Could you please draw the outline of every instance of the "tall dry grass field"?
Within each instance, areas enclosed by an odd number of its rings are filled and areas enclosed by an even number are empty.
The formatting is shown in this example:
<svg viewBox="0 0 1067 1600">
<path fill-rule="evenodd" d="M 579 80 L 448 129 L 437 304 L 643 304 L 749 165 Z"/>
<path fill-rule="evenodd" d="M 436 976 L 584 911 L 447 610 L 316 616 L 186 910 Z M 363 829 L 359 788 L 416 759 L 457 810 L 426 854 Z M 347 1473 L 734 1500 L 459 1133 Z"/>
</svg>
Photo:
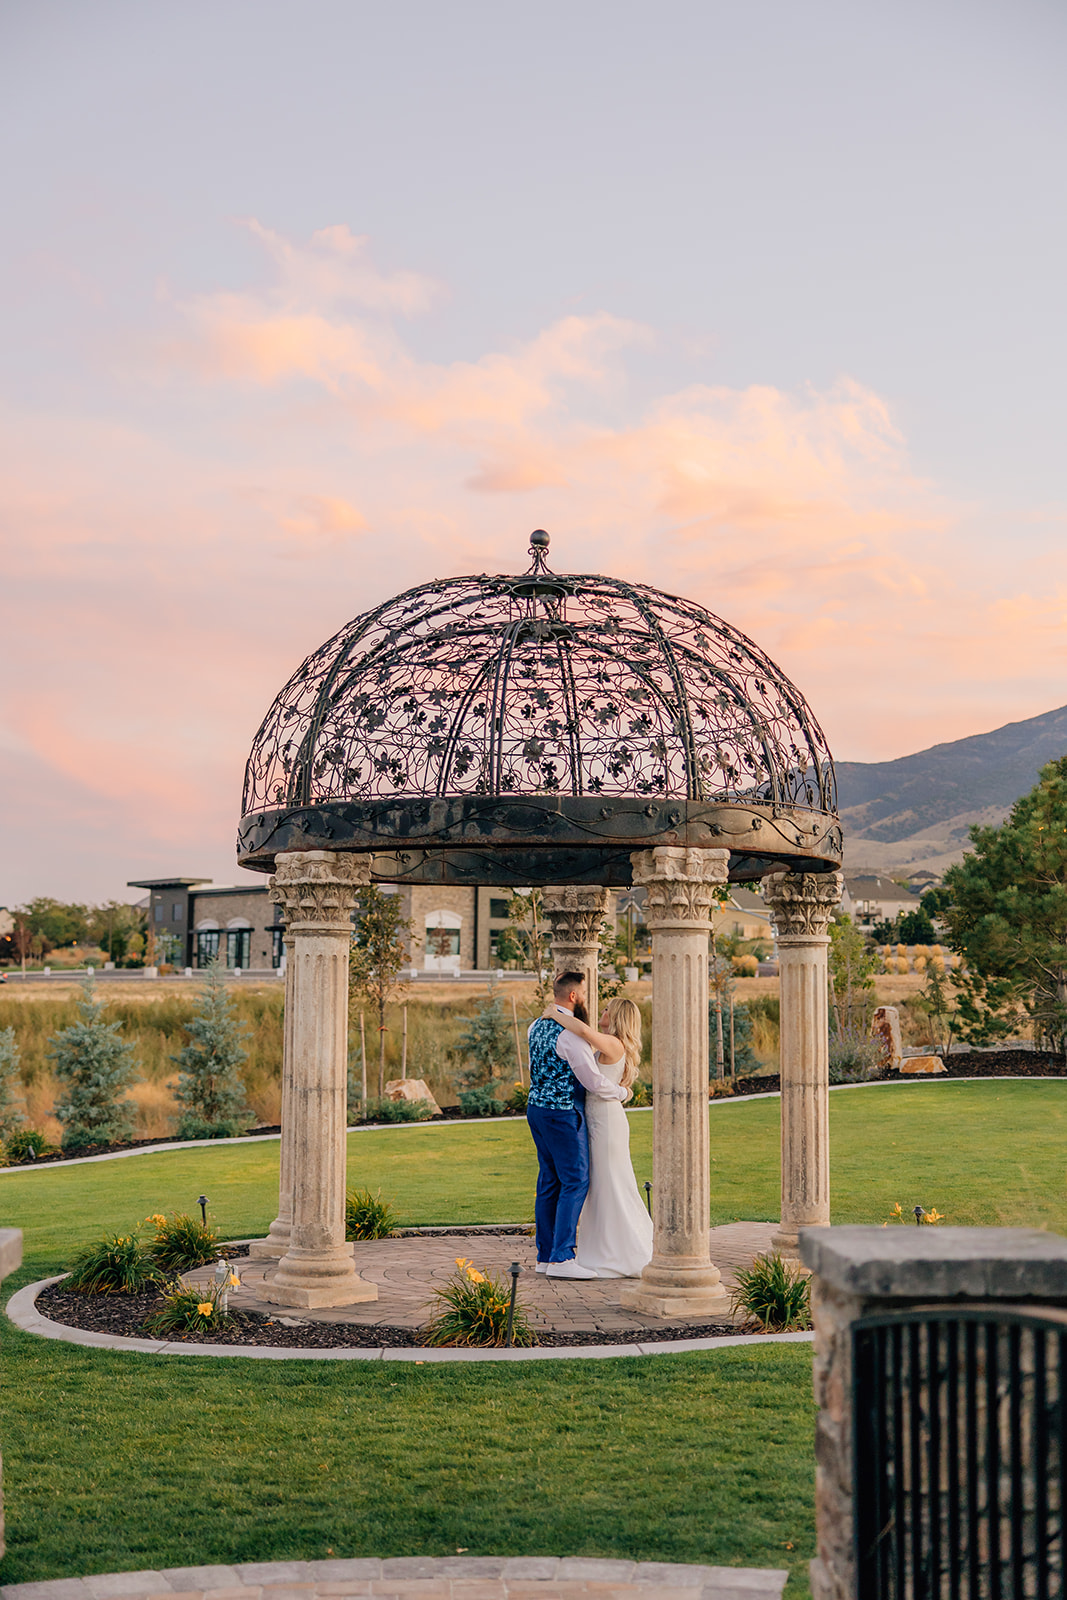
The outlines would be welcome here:
<svg viewBox="0 0 1067 1600">
<path fill-rule="evenodd" d="M 164 1136 L 174 1131 L 180 1111 L 172 1093 L 179 1071 L 172 1058 L 189 1041 L 184 1026 L 198 1008 L 196 989 L 176 994 L 168 990 L 141 997 L 103 995 L 105 1020 L 122 1022 L 122 1036 L 133 1046 L 139 1079 L 131 1085 L 127 1097 L 136 1108 L 135 1119 L 138 1137 Z M 77 993 L 60 996 L 25 991 L 0 996 L 0 1029 L 13 1026 L 21 1057 L 20 1068 L 27 1121 L 57 1143 L 62 1130 L 52 1113 L 60 1089 L 47 1056 L 51 1039 L 77 1018 Z M 235 1014 L 247 1026 L 245 1044 L 249 1054 L 242 1073 L 250 1105 L 259 1122 L 270 1124 L 279 1121 L 283 999 L 280 987 L 268 990 L 234 991 Z"/>
</svg>

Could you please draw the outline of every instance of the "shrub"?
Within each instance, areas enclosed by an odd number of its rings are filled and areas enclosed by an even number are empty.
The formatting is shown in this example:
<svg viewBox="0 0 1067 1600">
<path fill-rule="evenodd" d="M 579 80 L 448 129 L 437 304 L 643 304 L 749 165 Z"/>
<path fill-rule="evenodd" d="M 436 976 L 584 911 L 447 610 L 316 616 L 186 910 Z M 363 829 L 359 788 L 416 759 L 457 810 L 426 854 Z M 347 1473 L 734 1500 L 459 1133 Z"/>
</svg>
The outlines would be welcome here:
<svg viewBox="0 0 1067 1600">
<path fill-rule="evenodd" d="M 218 1232 L 200 1219 L 176 1212 L 169 1219 L 158 1213 L 146 1220 L 155 1226 L 155 1236 L 149 1247 L 151 1254 L 164 1272 L 171 1278 L 216 1258 L 219 1250 Z"/>
<path fill-rule="evenodd" d="M 529 1092 L 528 1087 L 520 1082 L 516 1082 L 506 1102 L 507 1109 L 513 1112 L 525 1113 L 527 1107 Z"/>
<path fill-rule="evenodd" d="M 172 1060 L 181 1069 L 175 1097 L 186 1111 L 178 1130 L 191 1121 L 210 1126 L 237 1125 L 242 1133 L 252 1120 L 246 1104 L 245 1089 L 237 1072 L 249 1054 L 242 1044 L 248 1027 L 235 1018 L 233 1001 L 228 994 L 217 961 L 207 967 L 198 1011 L 185 1025 L 190 1041 Z M 218 1134 L 194 1135 L 184 1137 L 218 1137 Z"/>
<path fill-rule="evenodd" d="M 11 1162 L 18 1163 L 35 1159 L 47 1152 L 50 1148 L 43 1134 L 32 1128 L 23 1128 L 12 1134 L 7 1140 L 4 1147 L 6 1155 Z"/>
<path fill-rule="evenodd" d="M 444 1287 L 434 1291 L 436 1298 L 443 1302 L 443 1307 L 425 1327 L 426 1344 L 436 1346 L 502 1346 L 505 1341 L 511 1284 L 481 1272 L 466 1258 L 456 1258 L 457 1271 Z M 511 1343 L 516 1346 L 532 1346 L 537 1341 L 525 1310 L 516 1297 Z"/>
<path fill-rule="evenodd" d="M 231 1314 L 222 1308 L 222 1297 L 228 1285 L 201 1289 L 174 1284 L 166 1291 L 161 1305 L 146 1318 L 144 1325 L 149 1332 L 156 1334 L 179 1333 L 204 1333 L 221 1331 L 232 1326 L 234 1320 Z"/>
<path fill-rule="evenodd" d="M 498 1082 L 493 1082 L 458 1091 L 458 1097 L 461 1111 L 464 1116 L 499 1116 L 504 1114 L 507 1109 L 507 1103 L 504 1094 L 504 1086 Z"/>
<path fill-rule="evenodd" d="M 472 1064 L 457 1081 L 457 1087 L 467 1091 L 483 1087 L 492 1087 L 496 1074 L 513 1063 L 515 1051 L 512 1022 L 506 1017 L 499 997 L 492 997 L 479 1002 L 476 1016 L 461 1019 L 466 1025 L 456 1041 L 456 1055 L 467 1059 Z"/>
<path fill-rule="evenodd" d="M 64 1129 L 62 1142 L 64 1150 L 80 1150 L 130 1140 L 133 1130 L 129 1104 L 121 1098 L 129 1082 L 137 1075 L 131 1046 L 120 1038 L 121 1022 L 104 1022 L 91 975 L 82 985 L 78 1020 L 54 1036 L 49 1054 L 56 1075 L 66 1087 L 54 1110 Z"/>
<path fill-rule="evenodd" d="M 373 1196 L 368 1189 L 347 1192 L 345 1207 L 345 1240 L 370 1240 L 393 1237 L 396 1231 L 397 1217 L 390 1204 L 382 1200 L 380 1190 Z"/>
<path fill-rule="evenodd" d="M 865 1081 L 875 1075 L 881 1061 L 881 1048 L 877 1040 L 864 1036 L 849 1033 L 840 1037 L 832 1033 L 829 1042 L 829 1083 L 835 1084 Z"/>
<path fill-rule="evenodd" d="M 239 1137 L 246 1132 L 248 1125 L 247 1117 L 234 1121 L 226 1121 L 212 1122 L 203 1120 L 192 1114 L 186 1114 L 181 1117 L 176 1131 L 178 1139 L 197 1140 L 218 1139 Z"/>
<path fill-rule="evenodd" d="M 391 1123 L 405 1123 L 416 1122 L 430 1119 L 434 1114 L 432 1105 L 427 1101 L 393 1100 L 387 1097 L 368 1102 L 367 1113 L 367 1120 Z"/>
<path fill-rule="evenodd" d="M 651 1106 L 653 1102 L 653 1089 L 651 1083 L 638 1078 L 632 1085 L 632 1098 L 627 1104 L 632 1107 L 644 1107 Z"/>
<path fill-rule="evenodd" d="M 16 1102 L 20 1055 L 13 1026 L 0 1030 L 0 1141 L 12 1135 L 22 1126 L 23 1118 Z"/>
<path fill-rule="evenodd" d="M 127 1235 L 107 1234 L 81 1251 L 74 1259 L 66 1287 L 88 1293 L 103 1294 L 123 1293 L 132 1294 L 166 1282 L 166 1274 L 135 1232 Z"/>
<path fill-rule="evenodd" d="M 756 1257 L 749 1269 L 740 1269 L 737 1274 L 737 1286 L 731 1297 L 732 1310 L 745 1313 L 750 1321 L 766 1332 L 805 1330 L 812 1326 L 810 1303 L 810 1281 L 800 1267 L 785 1263 L 778 1252 Z"/>
</svg>

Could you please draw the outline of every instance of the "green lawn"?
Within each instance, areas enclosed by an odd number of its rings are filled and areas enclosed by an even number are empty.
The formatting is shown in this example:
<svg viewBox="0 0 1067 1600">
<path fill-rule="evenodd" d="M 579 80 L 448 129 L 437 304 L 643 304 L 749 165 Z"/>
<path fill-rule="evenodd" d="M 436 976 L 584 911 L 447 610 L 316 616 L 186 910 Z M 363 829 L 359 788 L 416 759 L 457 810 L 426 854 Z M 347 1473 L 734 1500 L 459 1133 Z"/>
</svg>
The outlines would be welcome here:
<svg viewBox="0 0 1067 1600">
<path fill-rule="evenodd" d="M 839 1091 L 831 1096 L 832 1213 L 836 1222 L 882 1222 L 894 1205 L 936 1207 L 951 1223 L 1033 1225 L 1067 1231 L 1067 1083 L 1054 1080 L 932 1083 Z M 278 1143 L 265 1143 L 209 1147 L 87 1165 L 0 1174 L 0 1224 L 24 1228 L 26 1254 L 42 1271 L 62 1269 L 74 1247 L 105 1229 L 126 1229 L 153 1211 L 194 1210 L 197 1196 L 205 1192 L 224 1237 L 264 1233 L 276 1209 Z M 349 1135 L 349 1182 L 381 1190 L 409 1223 L 529 1220 L 535 1170 L 532 1146 L 523 1120 L 481 1125 L 406 1126 Z M 771 1219 L 778 1215 L 778 1099 L 719 1104 L 711 1108 L 712 1220 Z M 630 1113 L 632 1147 L 637 1178 L 651 1177 L 652 1112 Z"/>
<path fill-rule="evenodd" d="M 677 1357 L 474 1367 L 124 1357 L 37 1341 L 5 1325 L 0 1373 L 9 1547 L 0 1583 L 144 1566 L 371 1553 L 576 1553 L 792 1567 L 791 1595 L 802 1595 L 812 1546 L 813 1486 L 809 1348 L 777 1346 Z M 883 1221 L 893 1204 L 935 1206 L 952 1222 L 1029 1224 L 1067 1230 L 1067 1083 L 940 1083 L 846 1091 L 831 1096 L 834 1217 L 838 1221 Z M 202 1191 L 227 1236 L 262 1233 L 274 1212 L 278 1145 L 271 1143 L 169 1153 L 82 1166 L 0 1175 L 0 1224 L 25 1228 L 27 1265 L 8 1288 L 62 1268 L 74 1246 L 106 1228 L 125 1228 L 154 1210 L 191 1209 Z M 350 1136 L 349 1180 L 381 1189 L 411 1222 L 518 1220 L 529 1216 L 534 1166 L 525 1126 L 517 1123 L 380 1130 Z M 770 1218 L 778 1211 L 777 1100 L 712 1107 L 713 1219 Z M 650 1176 L 651 1115 L 635 1111 L 631 1124 L 636 1173 Z"/>
</svg>

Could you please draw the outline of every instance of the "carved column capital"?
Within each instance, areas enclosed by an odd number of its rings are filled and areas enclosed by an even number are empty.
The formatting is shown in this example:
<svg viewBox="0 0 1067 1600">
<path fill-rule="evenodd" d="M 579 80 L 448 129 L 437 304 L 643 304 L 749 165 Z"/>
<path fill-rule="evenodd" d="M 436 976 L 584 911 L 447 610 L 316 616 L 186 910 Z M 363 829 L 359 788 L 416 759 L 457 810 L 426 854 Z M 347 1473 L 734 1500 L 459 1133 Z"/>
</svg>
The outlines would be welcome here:
<svg viewBox="0 0 1067 1600">
<path fill-rule="evenodd" d="M 825 874 L 776 872 L 763 877 L 764 898 L 773 917 L 779 938 L 825 936 L 830 919 L 841 902 L 843 879 L 840 873 Z"/>
<path fill-rule="evenodd" d="M 611 892 L 604 887 L 587 885 L 551 886 L 543 889 L 543 911 L 551 926 L 553 946 L 570 947 L 594 946 L 599 943 L 601 924 L 608 915 L 611 902 Z"/>
<path fill-rule="evenodd" d="M 309 851 L 281 853 L 277 857 L 275 874 L 270 880 L 269 899 L 282 907 L 288 936 L 299 929 L 326 932 L 351 932 L 351 913 L 358 889 L 370 882 L 370 860 L 368 856 L 348 852 Z"/>
<path fill-rule="evenodd" d="M 645 919 L 650 930 L 671 925 L 711 925 L 711 908 L 721 899 L 716 890 L 728 881 L 729 850 L 692 847 L 660 846 L 651 850 L 636 852 L 631 855 L 634 886 L 643 886 L 646 890 Z"/>
</svg>

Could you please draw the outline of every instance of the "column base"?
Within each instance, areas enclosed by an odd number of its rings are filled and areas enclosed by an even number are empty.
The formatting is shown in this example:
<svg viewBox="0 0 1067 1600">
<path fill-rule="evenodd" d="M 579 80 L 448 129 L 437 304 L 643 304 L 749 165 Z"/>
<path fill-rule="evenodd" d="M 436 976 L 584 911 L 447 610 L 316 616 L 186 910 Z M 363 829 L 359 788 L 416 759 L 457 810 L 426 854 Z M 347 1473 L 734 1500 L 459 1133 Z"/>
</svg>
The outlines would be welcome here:
<svg viewBox="0 0 1067 1600">
<path fill-rule="evenodd" d="M 271 1225 L 267 1237 L 249 1243 L 249 1258 L 258 1260 L 265 1259 L 280 1260 L 288 1251 L 290 1244 L 290 1224 L 280 1224 L 276 1222 Z"/>
<path fill-rule="evenodd" d="M 260 1292 L 260 1298 L 269 1303 L 305 1309 L 321 1309 L 369 1302 L 378 1300 L 378 1286 L 359 1277 L 349 1252 L 290 1252 L 283 1257 L 274 1273 L 266 1279 Z"/>
<path fill-rule="evenodd" d="M 718 1269 L 709 1262 L 698 1265 L 668 1265 L 653 1261 L 646 1266 L 639 1281 L 621 1289 L 619 1299 L 623 1307 L 663 1318 L 688 1316 L 717 1316 L 730 1313 L 730 1296 L 723 1287 Z"/>
</svg>

